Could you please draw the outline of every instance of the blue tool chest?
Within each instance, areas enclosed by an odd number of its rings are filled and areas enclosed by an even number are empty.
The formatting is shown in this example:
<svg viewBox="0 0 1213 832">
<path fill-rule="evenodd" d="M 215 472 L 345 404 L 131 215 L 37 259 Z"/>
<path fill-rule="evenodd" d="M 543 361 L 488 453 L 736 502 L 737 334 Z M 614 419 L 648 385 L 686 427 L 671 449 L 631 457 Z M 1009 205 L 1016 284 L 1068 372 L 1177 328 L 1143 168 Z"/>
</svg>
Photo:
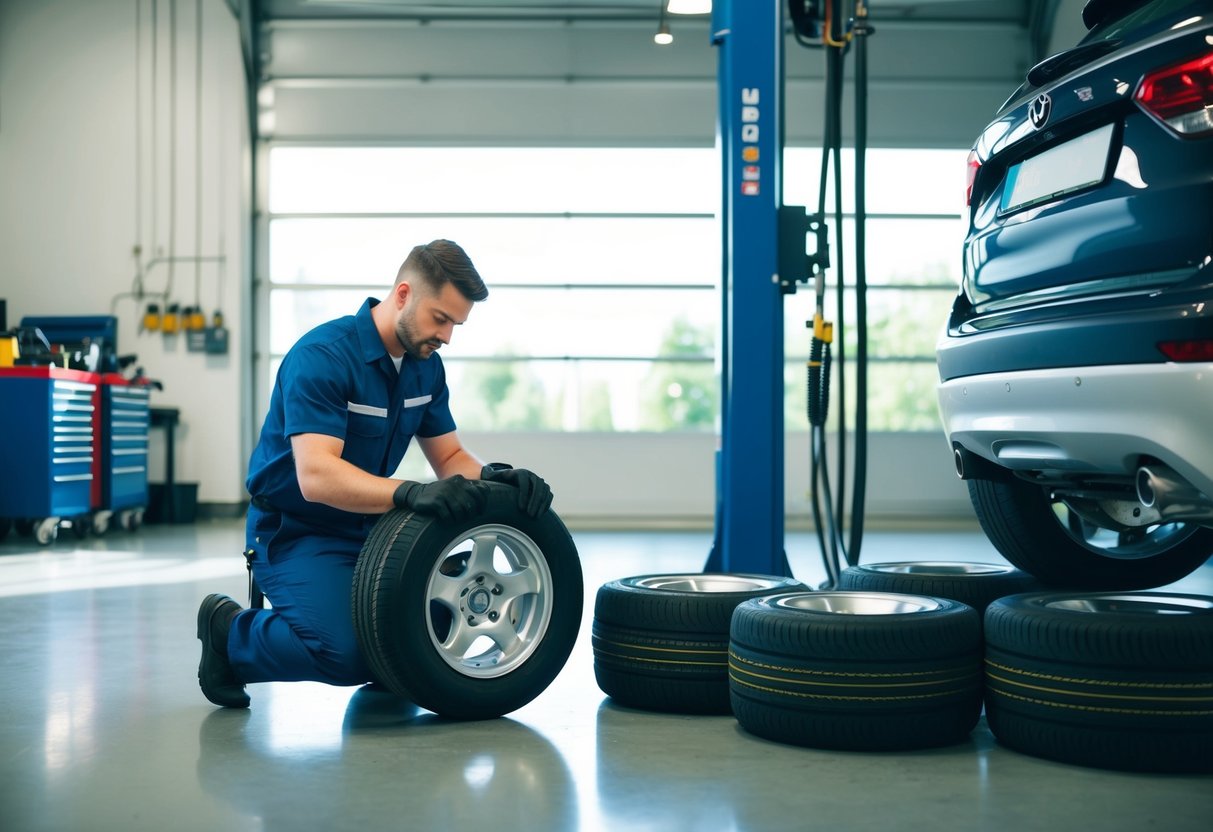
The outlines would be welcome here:
<svg viewBox="0 0 1213 832">
<path fill-rule="evenodd" d="M 52 367 L 0 367 L 0 478 L 0 517 L 19 518 L 69 517 L 87 515 L 95 507 L 94 486 L 98 458 L 99 422 L 98 404 L 100 378 L 98 374 Z"/>
<path fill-rule="evenodd" d="M 115 374 L 103 374 L 102 379 L 101 482 L 100 507 L 112 511 L 136 508 L 142 509 L 148 505 L 148 453 L 150 422 L 149 387 L 131 384 L 122 376 Z"/>
</svg>

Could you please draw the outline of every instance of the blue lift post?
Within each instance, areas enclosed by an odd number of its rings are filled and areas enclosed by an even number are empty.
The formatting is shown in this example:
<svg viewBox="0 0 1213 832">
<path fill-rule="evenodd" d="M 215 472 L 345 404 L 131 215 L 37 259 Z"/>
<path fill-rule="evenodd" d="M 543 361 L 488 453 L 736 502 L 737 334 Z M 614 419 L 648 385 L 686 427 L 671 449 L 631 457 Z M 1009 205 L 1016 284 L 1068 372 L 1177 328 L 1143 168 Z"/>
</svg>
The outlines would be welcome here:
<svg viewBox="0 0 1213 832">
<path fill-rule="evenodd" d="M 720 447 L 717 454 L 716 536 L 704 571 L 791 575 L 784 548 L 784 369 L 782 295 L 777 263 L 782 139 L 781 82 L 783 56 L 782 0 L 715 0 L 712 15 L 712 40 L 718 48 L 718 143 L 722 164 L 722 333 L 719 362 L 721 394 Z"/>
</svg>

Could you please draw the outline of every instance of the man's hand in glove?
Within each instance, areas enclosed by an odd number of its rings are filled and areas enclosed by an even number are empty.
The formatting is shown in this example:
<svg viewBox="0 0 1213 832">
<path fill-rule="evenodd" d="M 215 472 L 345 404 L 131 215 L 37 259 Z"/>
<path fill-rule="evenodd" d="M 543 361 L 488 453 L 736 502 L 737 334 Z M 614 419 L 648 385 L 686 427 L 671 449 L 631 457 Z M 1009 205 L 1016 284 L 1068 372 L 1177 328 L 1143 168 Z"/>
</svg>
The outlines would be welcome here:
<svg viewBox="0 0 1213 832">
<path fill-rule="evenodd" d="M 531 517 L 538 517 L 550 507 L 553 497 L 551 489 L 542 478 L 530 471 L 523 469 L 515 469 L 502 463 L 493 463 L 482 467 L 481 480 L 503 483 L 518 489 L 519 495 L 518 508 Z"/>
<path fill-rule="evenodd" d="M 442 521 L 463 521 L 484 510 L 488 490 L 479 482 L 467 479 L 460 475 L 456 475 L 432 483 L 402 482 L 393 493 L 393 501 L 397 507 L 435 516 Z"/>
</svg>

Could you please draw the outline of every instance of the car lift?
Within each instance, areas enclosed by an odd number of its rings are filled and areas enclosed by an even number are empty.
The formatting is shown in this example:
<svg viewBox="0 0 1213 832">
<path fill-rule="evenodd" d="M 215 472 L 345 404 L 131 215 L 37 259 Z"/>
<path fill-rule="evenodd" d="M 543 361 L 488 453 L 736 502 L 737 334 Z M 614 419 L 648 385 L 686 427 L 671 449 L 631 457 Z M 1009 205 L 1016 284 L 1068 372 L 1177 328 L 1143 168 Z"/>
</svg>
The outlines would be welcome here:
<svg viewBox="0 0 1213 832">
<path fill-rule="evenodd" d="M 842 0 L 788 3 L 798 36 L 816 21 L 804 19 L 824 6 L 824 45 L 832 50 L 827 65 L 827 108 L 820 211 L 810 217 L 802 206 L 782 206 L 783 96 L 785 0 L 715 0 L 712 15 L 712 43 L 718 47 L 718 142 L 722 165 L 722 330 L 718 359 L 721 396 L 720 439 L 716 463 L 717 496 L 714 541 L 704 571 L 791 576 L 784 546 L 784 355 L 783 295 L 794 293 L 798 282 L 816 281 L 817 302 L 810 367 L 810 418 L 814 425 L 814 512 L 830 584 L 836 576 L 843 517 L 843 467 L 839 469 L 839 504 L 835 518 L 825 474 L 824 433 L 832 327 L 823 317 L 824 271 L 829 265 L 825 221 L 825 167 L 834 148 L 836 194 L 842 181 L 837 171 L 843 40 L 839 37 Z M 862 527 L 863 469 L 857 452 L 849 559 L 857 560 Z M 859 4 L 855 34 L 867 34 L 866 11 Z M 825 525 L 818 507 L 819 472 L 825 487 Z M 862 149 L 860 114 L 866 103 L 857 100 L 856 147 Z M 866 407 L 856 425 L 856 447 L 866 431 Z M 806 255 L 806 237 L 815 233 L 816 254 Z M 857 239 L 862 242 L 862 203 L 857 204 Z M 839 435 L 845 437 L 843 406 L 838 407 Z M 859 60 L 857 80 L 866 82 L 866 66 Z M 862 175 L 862 153 L 857 152 L 857 177 Z M 866 325 L 859 328 L 862 360 Z M 862 276 L 862 245 L 860 241 L 857 273 Z M 841 227 L 841 208 L 835 210 L 836 229 Z M 818 391 L 816 418 L 813 413 L 814 388 Z M 860 381 L 860 404 L 867 393 Z"/>
</svg>

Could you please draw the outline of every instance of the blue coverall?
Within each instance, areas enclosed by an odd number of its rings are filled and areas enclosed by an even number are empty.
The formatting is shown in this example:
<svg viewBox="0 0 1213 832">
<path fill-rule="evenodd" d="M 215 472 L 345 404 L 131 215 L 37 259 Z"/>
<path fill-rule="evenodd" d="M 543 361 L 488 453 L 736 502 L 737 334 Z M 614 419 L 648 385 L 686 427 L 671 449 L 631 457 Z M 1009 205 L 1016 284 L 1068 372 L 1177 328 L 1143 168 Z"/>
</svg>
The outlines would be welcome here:
<svg viewBox="0 0 1213 832">
<path fill-rule="evenodd" d="M 350 513 L 302 498 L 289 439 L 295 434 L 318 433 L 344 440 L 342 458 L 373 475 L 392 476 L 414 436 L 431 437 L 453 432 L 444 368 L 437 353 L 422 361 L 406 355 L 398 373 L 370 316 L 376 299 L 368 299 L 356 314 L 323 324 L 303 336 L 285 356 L 276 380 L 267 416 L 251 460 L 246 486 L 253 499 L 246 522 L 247 547 L 253 550 L 254 576 L 273 609 L 244 609 L 232 622 L 227 651 L 233 668 L 242 682 L 310 680 L 349 686 L 372 680 L 359 650 L 351 617 L 351 592 L 354 566 L 362 545 L 379 516 Z"/>
</svg>

